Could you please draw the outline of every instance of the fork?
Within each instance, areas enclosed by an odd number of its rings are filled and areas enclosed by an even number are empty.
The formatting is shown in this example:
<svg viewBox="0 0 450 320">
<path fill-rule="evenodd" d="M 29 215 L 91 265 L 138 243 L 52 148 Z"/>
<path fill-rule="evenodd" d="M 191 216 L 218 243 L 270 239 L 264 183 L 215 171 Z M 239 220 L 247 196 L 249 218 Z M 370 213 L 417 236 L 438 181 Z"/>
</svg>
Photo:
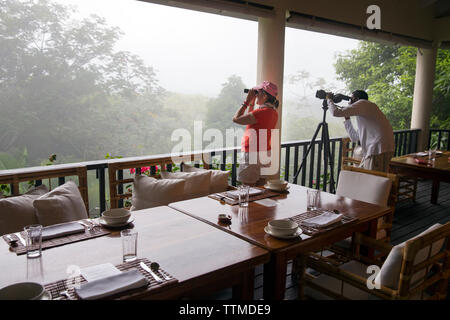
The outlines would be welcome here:
<svg viewBox="0 0 450 320">
<path fill-rule="evenodd" d="M 71 299 L 70 295 L 67 290 L 63 291 L 62 291 L 58 294 L 61 296 L 65 296 L 68 300 L 72 300 L 72 297 Z"/>
</svg>

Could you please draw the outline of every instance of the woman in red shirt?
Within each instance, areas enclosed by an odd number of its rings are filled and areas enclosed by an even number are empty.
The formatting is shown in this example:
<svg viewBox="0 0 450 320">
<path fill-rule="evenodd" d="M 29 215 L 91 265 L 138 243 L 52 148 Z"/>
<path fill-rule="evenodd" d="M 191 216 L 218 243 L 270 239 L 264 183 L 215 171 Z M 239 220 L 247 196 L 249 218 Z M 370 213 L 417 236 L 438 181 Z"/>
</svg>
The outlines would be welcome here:
<svg viewBox="0 0 450 320">
<path fill-rule="evenodd" d="M 271 147 L 271 134 L 276 125 L 278 118 L 278 114 L 277 109 L 280 102 L 276 99 L 277 93 L 277 86 L 273 83 L 265 80 L 263 83 L 249 91 L 246 99 L 233 118 L 233 122 L 246 126 L 242 140 L 241 159 L 238 171 L 238 180 L 244 184 L 253 185 L 260 185 L 265 183 L 264 175 L 261 174 L 261 168 L 266 167 L 270 167 Z M 254 110 L 255 101 L 260 107 Z M 244 112 L 248 107 L 248 113 Z"/>
</svg>

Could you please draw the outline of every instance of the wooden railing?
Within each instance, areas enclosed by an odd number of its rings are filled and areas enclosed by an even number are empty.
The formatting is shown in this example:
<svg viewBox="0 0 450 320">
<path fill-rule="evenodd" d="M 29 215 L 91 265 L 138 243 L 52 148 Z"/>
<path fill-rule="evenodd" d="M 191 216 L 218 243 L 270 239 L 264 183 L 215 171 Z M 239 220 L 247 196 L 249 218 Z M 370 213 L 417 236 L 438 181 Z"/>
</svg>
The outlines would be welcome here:
<svg viewBox="0 0 450 320">
<path fill-rule="evenodd" d="M 295 175 L 312 140 L 301 140 L 303 141 L 286 142 L 282 143 L 280 157 L 281 161 L 280 176 L 287 181 L 309 187 L 330 191 L 330 169 L 328 165 L 324 167 L 323 154 L 323 143 L 319 140 L 314 143 L 296 180 Z M 86 166 L 88 174 L 88 184 L 91 189 L 90 194 L 95 192 L 95 196 L 91 195 L 89 200 L 92 216 L 96 216 L 107 208 L 109 200 L 109 189 L 106 184 L 110 180 L 107 171 L 109 164 L 117 161 L 117 159 L 108 160 L 92 161 L 77 163 Z M 230 170 L 230 184 L 234 186 L 238 185 L 237 176 L 238 160 L 240 152 L 240 147 L 233 147 L 216 150 L 202 150 L 201 154 L 207 154 L 213 159 L 211 165 L 212 169 Z M 394 133 L 396 145 L 395 155 L 400 155 L 417 151 L 417 137 L 419 130 L 401 130 Z M 341 168 L 342 146 L 342 137 L 330 139 L 330 146 L 331 162 L 334 170 L 333 176 L 336 183 Z M 121 158 L 119 162 L 128 161 L 135 161 L 139 159 L 147 161 L 151 160 L 156 163 L 170 154 L 129 158 Z M 117 179 L 124 179 L 124 171 L 119 169 Z M 123 185 L 118 185 L 118 194 L 124 194 Z M 156 173 L 156 166 L 150 166 L 151 173 Z M 36 185 L 42 184 L 42 180 L 35 180 Z M 63 179 L 59 179 L 59 184 L 65 183 Z M 199 166 L 201 162 L 197 161 L 194 165 Z M 121 198 L 119 206 L 124 204 Z M 440 130 L 445 133 L 450 130 Z"/>
<path fill-rule="evenodd" d="M 440 150 L 450 150 L 450 129 L 430 129 L 430 132 L 428 142 L 428 148 L 432 147 L 436 148 Z"/>
</svg>

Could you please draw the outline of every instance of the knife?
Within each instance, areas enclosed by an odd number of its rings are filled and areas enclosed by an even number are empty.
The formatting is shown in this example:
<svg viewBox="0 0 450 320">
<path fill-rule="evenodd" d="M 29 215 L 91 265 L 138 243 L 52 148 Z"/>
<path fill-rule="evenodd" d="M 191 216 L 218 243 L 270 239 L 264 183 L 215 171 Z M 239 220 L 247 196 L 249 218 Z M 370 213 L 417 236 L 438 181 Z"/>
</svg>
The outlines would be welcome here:
<svg viewBox="0 0 450 320">
<path fill-rule="evenodd" d="M 151 274 L 154 279 L 158 282 L 163 282 L 163 280 L 154 273 L 144 262 L 140 262 L 140 266 L 146 271 Z"/>
<path fill-rule="evenodd" d="M 26 243 L 24 239 L 21 235 L 20 232 L 18 232 L 14 234 L 18 237 L 18 238 L 22 244 L 22 245 L 26 247 Z"/>
</svg>

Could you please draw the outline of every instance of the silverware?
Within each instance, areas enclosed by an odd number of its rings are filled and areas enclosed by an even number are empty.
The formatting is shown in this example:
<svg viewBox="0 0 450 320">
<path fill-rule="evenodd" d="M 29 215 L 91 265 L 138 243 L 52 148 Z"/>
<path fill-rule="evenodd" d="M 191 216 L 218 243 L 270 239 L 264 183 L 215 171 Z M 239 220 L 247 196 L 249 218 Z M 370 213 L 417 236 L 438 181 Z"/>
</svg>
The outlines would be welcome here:
<svg viewBox="0 0 450 320">
<path fill-rule="evenodd" d="M 64 296 L 65 297 L 69 300 L 73 300 L 72 299 L 70 295 L 66 289 L 65 291 L 61 291 L 59 294 L 60 296 Z"/>
<path fill-rule="evenodd" d="M 160 266 L 159 265 L 157 262 L 152 262 L 150 265 L 150 267 L 153 271 L 159 273 L 157 274 L 161 274 L 164 278 L 166 280 L 171 280 L 172 278 L 159 271 Z"/>
<path fill-rule="evenodd" d="M 18 232 L 14 234 L 18 237 L 18 238 L 24 247 L 25 245 L 26 247 L 26 243 L 24 239 L 21 235 L 20 232 Z"/>
<path fill-rule="evenodd" d="M 88 232 L 89 231 L 92 229 L 90 225 L 89 224 L 82 221 L 78 221 L 78 223 L 87 228 Z"/>
<path fill-rule="evenodd" d="M 215 195 L 219 196 L 220 200 L 227 199 L 233 202 L 237 200 L 230 197 L 226 196 L 222 194 L 217 194 Z"/>
<path fill-rule="evenodd" d="M 148 272 L 158 283 L 160 283 L 164 281 L 156 275 L 144 262 L 140 262 L 140 264 L 141 268 Z"/>
<path fill-rule="evenodd" d="M 17 246 L 17 242 L 18 240 L 11 237 L 11 235 L 6 235 L 6 236 L 9 240 L 10 247 L 11 246 Z"/>
</svg>

